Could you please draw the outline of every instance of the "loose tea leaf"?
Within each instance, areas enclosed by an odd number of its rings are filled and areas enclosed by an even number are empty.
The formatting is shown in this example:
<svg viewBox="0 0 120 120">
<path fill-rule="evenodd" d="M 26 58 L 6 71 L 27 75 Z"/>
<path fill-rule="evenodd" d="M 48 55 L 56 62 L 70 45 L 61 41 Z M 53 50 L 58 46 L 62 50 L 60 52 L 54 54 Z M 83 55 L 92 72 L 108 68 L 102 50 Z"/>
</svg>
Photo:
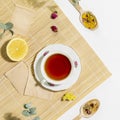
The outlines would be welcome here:
<svg viewBox="0 0 120 120">
<path fill-rule="evenodd" d="M 76 98 L 76 96 L 72 93 L 68 92 L 70 93 L 65 93 L 62 97 L 62 101 L 69 101 L 77 99 Z"/>
</svg>

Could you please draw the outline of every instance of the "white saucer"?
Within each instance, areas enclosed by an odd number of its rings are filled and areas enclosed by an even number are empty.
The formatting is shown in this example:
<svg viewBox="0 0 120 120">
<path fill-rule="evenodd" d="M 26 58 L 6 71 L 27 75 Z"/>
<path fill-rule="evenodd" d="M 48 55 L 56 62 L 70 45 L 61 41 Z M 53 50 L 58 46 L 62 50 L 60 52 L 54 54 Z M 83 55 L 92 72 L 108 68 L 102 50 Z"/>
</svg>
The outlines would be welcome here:
<svg viewBox="0 0 120 120">
<path fill-rule="evenodd" d="M 54 91 L 59 91 L 67 89 L 71 87 L 78 79 L 81 71 L 81 67 L 80 60 L 78 56 L 73 49 L 69 47 L 62 44 L 53 44 L 49 45 L 41 50 L 37 55 L 34 62 L 34 72 L 36 80 L 41 83 L 42 86 L 47 89 Z M 53 51 L 63 51 L 67 53 L 68 55 L 69 53 L 69 55 L 74 62 L 75 60 L 74 65 L 75 63 L 75 68 L 73 72 L 73 76 L 71 78 L 71 82 L 59 85 L 51 85 L 45 81 L 43 82 L 42 83 L 43 77 L 40 72 L 40 67 L 42 59 L 44 56 L 46 54 L 50 52 L 52 52 Z"/>
</svg>

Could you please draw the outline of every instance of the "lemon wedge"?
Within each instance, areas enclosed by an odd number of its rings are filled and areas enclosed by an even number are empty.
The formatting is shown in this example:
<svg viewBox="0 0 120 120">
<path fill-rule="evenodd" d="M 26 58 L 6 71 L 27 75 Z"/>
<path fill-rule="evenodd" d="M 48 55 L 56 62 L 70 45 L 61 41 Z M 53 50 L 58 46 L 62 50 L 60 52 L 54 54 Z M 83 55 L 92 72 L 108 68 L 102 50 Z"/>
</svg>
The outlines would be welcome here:
<svg viewBox="0 0 120 120">
<path fill-rule="evenodd" d="M 6 50 L 8 57 L 13 61 L 20 61 L 25 57 L 28 52 L 28 46 L 25 40 L 20 38 L 14 38 L 11 40 L 10 41 L 7 45 Z"/>
</svg>

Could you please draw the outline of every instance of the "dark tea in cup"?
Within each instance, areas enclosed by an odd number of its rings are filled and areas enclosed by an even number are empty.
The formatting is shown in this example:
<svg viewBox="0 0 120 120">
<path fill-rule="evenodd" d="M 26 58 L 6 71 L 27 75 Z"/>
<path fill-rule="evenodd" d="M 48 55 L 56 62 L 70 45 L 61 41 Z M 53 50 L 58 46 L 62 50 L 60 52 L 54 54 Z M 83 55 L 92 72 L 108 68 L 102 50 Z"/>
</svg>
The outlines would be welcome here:
<svg viewBox="0 0 120 120">
<path fill-rule="evenodd" d="M 71 63 L 69 59 L 64 55 L 62 54 L 57 53 L 52 55 L 47 58 L 45 63 L 44 66 L 45 71 L 48 77 L 54 80 L 59 81 L 64 79 L 70 74 L 71 68 Z"/>
<path fill-rule="evenodd" d="M 46 55 L 43 58 L 41 64 L 41 72 L 44 79 L 46 81 L 49 83 L 59 85 L 59 84 L 63 84 L 71 81 L 70 80 L 70 79 L 72 75 L 74 67 L 74 64 L 72 60 L 67 53 L 62 52 L 58 51 L 58 52 L 56 51 L 54 52 L 50 52 Z"/>
</svg>

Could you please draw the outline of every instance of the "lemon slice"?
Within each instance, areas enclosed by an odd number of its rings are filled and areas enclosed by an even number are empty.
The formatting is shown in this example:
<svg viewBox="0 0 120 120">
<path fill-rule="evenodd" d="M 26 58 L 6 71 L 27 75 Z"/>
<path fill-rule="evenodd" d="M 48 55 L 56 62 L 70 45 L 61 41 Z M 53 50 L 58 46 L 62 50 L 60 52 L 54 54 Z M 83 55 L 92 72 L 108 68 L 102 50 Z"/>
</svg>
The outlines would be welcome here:
<svg viewBox="0 0 120 120">
<path fill-rule="evenodd" d="M 20 38 L 15 38 L 11 40 L 8 44 L 6 50 L 8 57 L 13 61 L 19 61 L 23 59 L 26 55 L 28 51 L 28 46 L 25 40 Z"/>
</svg>

